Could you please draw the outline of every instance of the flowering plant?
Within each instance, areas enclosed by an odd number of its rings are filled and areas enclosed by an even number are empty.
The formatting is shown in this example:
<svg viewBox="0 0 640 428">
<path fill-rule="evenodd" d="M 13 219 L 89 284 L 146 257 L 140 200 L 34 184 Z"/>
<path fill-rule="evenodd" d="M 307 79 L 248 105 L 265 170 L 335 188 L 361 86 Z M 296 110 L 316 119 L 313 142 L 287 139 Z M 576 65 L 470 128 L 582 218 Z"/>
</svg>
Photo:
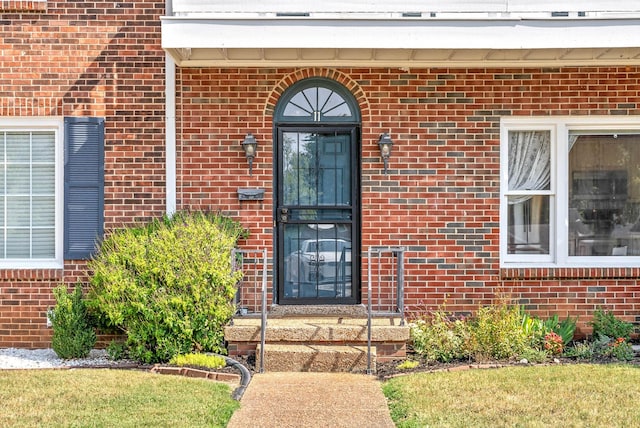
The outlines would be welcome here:
<svg viewBox="0 0 640 428">
<path fill-rule="evenodd" d="M 554 332 L 550 332 L 545 335 L 544 340 L 544 349 L 553 355 L 558 355 L 562 354 L 563 350 L 564 342 L 561 336 Z"/>
<path fill-rule="evenodd" d="M 604 356 L 611 357 L 621 361 L 628 361 L 634 358 L 634 352 L 631 346 L 624 337 L 619 337 L 614 341 L 608 342 L 607 348 L 603 351 Z"/>
</svg>

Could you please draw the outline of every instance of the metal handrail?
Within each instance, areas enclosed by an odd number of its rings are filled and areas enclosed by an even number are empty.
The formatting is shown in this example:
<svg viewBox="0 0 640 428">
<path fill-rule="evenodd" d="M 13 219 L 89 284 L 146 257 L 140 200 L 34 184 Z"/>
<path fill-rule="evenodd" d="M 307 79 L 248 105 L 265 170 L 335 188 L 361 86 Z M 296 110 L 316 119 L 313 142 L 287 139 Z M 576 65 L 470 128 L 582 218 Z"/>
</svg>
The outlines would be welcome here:
<svg viewBox="0 0 640 428">
<path fill-rule="evenodd" d="M 384 313 L 373 309 L 373 284 L 372 263 L 374 254 L 380 259 L 381 254 L 390 254 L 395 260 L 392 278 L 392 288 L 391 305 L 387 314 L 391 312 L 400 314 L 400 325 L 405 325 L 404 306 L 404 247 L 369 247 L 367 254 L 368 260 L 367 297 L 367 373 L 371 374 L 372 313 Z M 266 341 L 267 315 L 267 250 L 249 250 L 236 249 L 232 250 L 233 269 L 237 270 L 237 255 L 262 254 L 262 283 L 260 313 L 261 317 L 260 358 L 259 372 L 264 373 L 264 349 Z M 380 262 L 378 262 L 377 281 L 378 285 L 377 290 L 380 294 L 381 275 L 380 268 Z M 241 286 L 239 287 L 236 299 L 240 301 Z"/>
<path fill-rule="evenodd" d="M 266 340 L 267 316 L 267 249 L 255 250 L 233 249 L 232 252 L 232 269 L 237 271 L 237 255 L 240 254 L 244 256 L 250 254 L 262 254 L 262 278 L 261 297 L 260 312 L 261 318 L 260 361 L 259 372 L 264 373 L 264 351 Z M 239 285 L 237 294 L 236 295 L 236 304 L 241 300 L 241 286 Z"/>
<path fill-rule="evenodd" d="M 372 274 L 372 254 L 377 254 L 379 260 L 382 253 L 389 253 L 398 260 L 395 262 L 396 271 L 395 276 L 392 276 L 392 281 L 395 277 L 396 285 L 395 290 L 397 294 L 397 299 L 392 298 L 391 301 L 397 300 L 397 304 L 395 310 L 401 315 L 400 325 L 405 325 L 404 306 L 404 247 L 370 247 L 367 252 L 367 267 L 368 269 L 367 282 L 367 373 L 371 375 L 371 353 L 372 331 L 372 315 L 373 311 L 372 304 L 373 297 Z M 378 284 L 379 286 L 381 282 L 380 263 L 378 261 L 378 270 L 377 274 Z M 381 291 L 378 285 L 378 293 Z M 395 287 L 391 287 L 392 293 Z M 391 307 L 390 313 L 394 309 Z"/>
</svg>

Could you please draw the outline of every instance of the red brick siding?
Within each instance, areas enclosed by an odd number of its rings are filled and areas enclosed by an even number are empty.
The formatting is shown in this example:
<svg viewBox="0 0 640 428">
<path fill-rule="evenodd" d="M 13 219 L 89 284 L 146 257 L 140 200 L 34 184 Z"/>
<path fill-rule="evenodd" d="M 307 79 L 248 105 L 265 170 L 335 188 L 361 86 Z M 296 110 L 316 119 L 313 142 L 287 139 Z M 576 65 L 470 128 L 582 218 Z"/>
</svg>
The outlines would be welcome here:
<svg viewBox="0 0 640 428">
<path fill-rule="evenodd" d="M 158 216 L 165 212 L 164 53 L 160 46 L 160 18 L 164 13 L 164 1 L 141 0 L 134 2 L 79 2 L 57 1 L 35 2 L 1 2 L 0 51 L 0 117 L 64 116 L 96 116 L 105 118 L 105 225 L 108 229 Z M 51 330 L 46 327 L 46 310 L 54 304 L 51 290 L 60 283 L 72 284 L 87 277 L 82 263 L 67 262 L 62 270 L 0 270 L 0 347 L 49 347 Z"/>
<path fill-rule="evenodd" d="M 273 110 L 281 93 L 291 84 L 307 76 L 325 76 L 338 81 L 350 89 L 362 108 L 362 249 L 377 245 L 405 246 L 407 303 L 413 313 L 436 307 L 446 301 L 448 309 L 467 313 L 505 293 L 542 317 L 551 314 L 580 316 L 582 331 L 596 306 L 607 306 L 628 321 L 640 321 L 640 292 L 637 269 L 560 269 L 549 274 L 548 269 L 503 270 L 499 268 L 499 125 L 501 116 L 612 115 L 639 115 L 640 71 L 637 67 L 569 67 L 565 68 L 453 69 L 417 69 L 406 72 L 395 69 L 342 68 L 338 69 L 231 69 L 207 68 L 179 70 L 178 200 L 179 207 L 200 207 L 227 212 L 240 220 L 252 232 L 244 247 L 272 249 Z M 260 142 L 251 177 L 239 143 L 248 131 L 253 133 Z M 388 176 L 383 175 L 377 142 L 380 133 L 389 131 L 394 141 Z M 259 187 L 267 189 L 264 202 L 238 202 L 236 192 L 238 187 Z"/>
<path fill-rule="evenodd" d="M 603 115 L 639 115 L 640 70 L 636 67 L 571 67 L 567 68 L 483 69 L 367 69 L 190 68 L 178 70 L 178 208 L 220 210 L 235 217 L 252 231 L 243 248 L 272 248 L 272 111 L 281 93 L 292 83 L 309 76 L 324 76 L 337 80 L 353 92 L 362 110 L 362 250 L 372 245 L 406 245 L 407 302 L 413 312 L 435 307 L 446 300 L 450 310 L 469 311 L 505 292 L 538 314 L 580 315 L 583 328 L 595 306 L 606 305 L 631 322 L 640 316 L 638 273 L 636 269 L 549 269 L 500 270 L 498 257 L 499 201 L 499 117 L 506 116 Z M 164 12 L 164 1 L 143 0 L 132 3 L 107 2 L 89 3 L 46 1 L 46 9 L 36 2 L 4 2 L 0 43 L 0 116 L 98 116 L 106 118 L 106 181 L 105 222 L 108 229 L 162 215 L 165 209 L 164 130 L 164 54 L 160 48 L 160 17 Z M 66 263 L 64 270 L 9 270 L 0 272 L 0 346 L 47 347 L 50 334 L 44 314 L 52 302 L 51 289 L 61 282 L 69 284 L 85 278 L 83 263 Z M 394 141 L 389 174 L 384 177 L 377 144 L 379 134 L 389 131 Z M 248 131 L 257 136 L 259 147 L 252 177 L 239 144 Z M 238 202 L 236 191 L 240 187 L 265 187 L 265 201 Z"/>
</svg>

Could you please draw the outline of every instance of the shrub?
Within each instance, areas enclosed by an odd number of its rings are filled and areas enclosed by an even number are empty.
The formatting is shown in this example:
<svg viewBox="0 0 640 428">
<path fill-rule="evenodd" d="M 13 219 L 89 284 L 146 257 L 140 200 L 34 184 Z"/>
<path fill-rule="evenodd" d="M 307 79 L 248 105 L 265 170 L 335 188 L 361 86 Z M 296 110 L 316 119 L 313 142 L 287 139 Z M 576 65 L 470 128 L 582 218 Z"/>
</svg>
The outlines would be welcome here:
<svg viewBox="0 0 640 428">
<path fill-rule="evenodd" d="M 522 328 L 522 319 L 519 307 L 507 305 L 505 302 L 480 308 L 472 325 L 471 336 L 471 352 L 476 360 L 497 359 L 509 359 L 520 355 L 530 348 L 530 339 L 524 332 Z"/>
<path fill-rule="evenodd" d="M 594 351 L 594 346 L 591 342 L 583 342 L 575 343 L 573 346 L 566 349 L 565 354 L 567 357 L 571 357 L 575 358 L 579 360 L 585 360 L 589 361 L 593 359 L 595 354 Z"/>
<path fill-rule="evenodd" d="M 518 357 L 522 359 L 526 359 L 530 363 L 543 363 L 548 359 L 548 355 L 546 351 L 532 348 L 528 348 L 523 350 Z"/>
<path fill-rule="evenodd" d="M 407 359 L 396 366 L 396 369 L 401 370 L 410 370 L 415 368 L 419 366 L 419 361 Z"/>
<path fill-rule="evenodd" d="M 630 343 L 625 339 L 621 337 L 614 340 L 609 337 L 600 334 L 592 340 L 574 344 L 575 345 L 567 349 L 564 355 L 582 360 L 596 361 L 600 359 L 615 359 L 621 361 L 631 361 L 634 357 L 634 352 Z"/>
<path fill-rule="evenodd" d="M 623 337 L 620 337 L 615 340 L 610 340 L 604 348 L 603 346 L 602 355 L 604 357 L 613 358 L 622 361 L 631 361 L 634 357 L 634 352 L 630 343 Z"/>
<path fill-rule="evenodd" d="M 478 361 L 524 358 L 532 362 L 541 362 L 546 360 L 549 355 L 560 355 L 573 337 L 577 319 L 567 318 L 561 322 L 556 315 L 544 321 L 527 313 L 519 306 L 509 304 L 508 300 L 504 299 L 494 304 L 479 308 L 474 316 L 467 318 L 457 318 L 448 313 L 442 308 L 418 319 L 410 324 L 410 330 L 414 351 L 428 361 L 446 362 L 468 358 Z"/>
<path fill-rule="evenodd" d="M 126 344 L 120 341 L 114 341 L 116 340 L 110 342 L 106 349 L 108 355 L 110 359 L 115 360 L 121 360 L 127 357 L 127 349 Z"/>
<path fill-rule="evenodd" d="M 223 341 L 223 328 L 234 312 L 233 298 L 236 292 L 235 285 L 241 276 L 241 272 L 231 272 L 231 251 L 238 238 L 247 234 L 238 223 L 224 216 L 201 213 L 178 213 L 173 216 L 154 221 L 145 226 L 113 231 L 104 241 L 89 266 L 93 273 L 91 280 L 90 304 L 105 325 L 115 327 L 126 333 L 129 357 L 148 363 L 168 360 L 175 355 L 198 351 L 225 352 Z"/>
<path fill-rule="evenodd" d="M 551 321 L 553 325 L 552 330 L 559 335 L 562 339 L 565 346 L 569 344 L 573 339 L 575 333 L 577 322 L 577 318 L 570 318 L 568 315 L 567 318 L 561 321 L 558 321 L 558 316 L 555 314 Z"/>
<path fill-rule="evenodd" d="M 440 309 L 410 324 L 410 330 L 414 351 L 428 362 L 438 361 L 443 362 L 447 362 L 463 358 L 468 356 L 468 349 L 467 345 L 469 338 L 469 332 L 467 323 L 462 319 L 457 319 L 452 317 L 442 309 Z"/>
<path fill-rule="evenodd" d="M 51 313 L 51 321 L 53 330 L 52 341 L 52 348 L 59 357 L 64 359 L 75 358 L 82 358 L 87 356 L 95 344 L 96 340 L 96 336 L 95 332 L 90 324 L 87 309 L 82 294 L 82 286 L 77 284 L 74 291 L 68 292 L 66 286 L 62 285 L 55 288 L 53 292 L 57 304 Z"/>
<path fill-rule="evenodd" d="M 528 340 L 528 345 L 534 349 L 542 349 L 545 335 L 551 330 L 548 326 L 547 322 L 543 322 L 541 319 L 531 316 L 522 310 L 521 316 L 522 318 L 521 324 L 522 332 Z"/>
<path fill-rule="evenodd" d="M 222 356 L 216 355 L 210 355 L 198 353 L 189 353 L 191 354 L 177 355 L 171 358 L 170 363 L 177 366 L 186 366 L 199 367 L 213 369 L 218 369 L 226 366 L 226 360 Z"/>
<path fill-rule="evenodd" d="M 633 332 L 634 326 L 630 323 L 617 318 L 612 312 L 606 312 L 600 308 L 597 308 L 594 312 L 594 319 L 589 323 L 593 328 L 593 336 L 597 338 L 599 336 L 606 336 L 610 338 L 624 338 L 628 340 Z"/>
</svg>

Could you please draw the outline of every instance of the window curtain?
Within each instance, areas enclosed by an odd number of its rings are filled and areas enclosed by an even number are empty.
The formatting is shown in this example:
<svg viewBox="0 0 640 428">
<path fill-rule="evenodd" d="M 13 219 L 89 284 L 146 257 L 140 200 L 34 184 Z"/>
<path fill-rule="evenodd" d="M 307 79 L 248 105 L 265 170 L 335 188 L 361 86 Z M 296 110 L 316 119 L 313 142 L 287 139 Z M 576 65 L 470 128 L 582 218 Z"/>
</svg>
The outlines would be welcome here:
<svg viewBox="0 0 640 428">
<path fill-rule="evenodd" d="M 510 133 L 509 142 L 508 165 L 509 170 L 508 183 L 509 190 L 548 190 L 550 187 L 550 174 L 551 170 L 550 159 L 551 159 L 550 152 L 551 148 L 549 131 L 518 131 Z M 532 196 L 524 195 L 519 197 L 509 197 L 509 204 L 514 204 L 523 202 L 531 198 Z"/>
<path fill-rule="evenodd" d="M 551 153 L 550 132 L 542 129 L 537 131 L 512 131 L 509 135 L 508 158 L 508 190 L 513 191 L 537 191 L 550 189 L 551 163 Z M 511 214 L 509 241 L 514 247 L 512 252 L 517 253 L 521 251 L 527 252 L 535 249 L 542 254 L 548 254 L 548 225 L 549 219 L 543 215 L 543 206 L 549 197 L 537 195 L 531 194 L 510 195 L 507 199 Z M 520 248 L 514 244 L 521 244 L 525 246 Z"/>
</svg>

